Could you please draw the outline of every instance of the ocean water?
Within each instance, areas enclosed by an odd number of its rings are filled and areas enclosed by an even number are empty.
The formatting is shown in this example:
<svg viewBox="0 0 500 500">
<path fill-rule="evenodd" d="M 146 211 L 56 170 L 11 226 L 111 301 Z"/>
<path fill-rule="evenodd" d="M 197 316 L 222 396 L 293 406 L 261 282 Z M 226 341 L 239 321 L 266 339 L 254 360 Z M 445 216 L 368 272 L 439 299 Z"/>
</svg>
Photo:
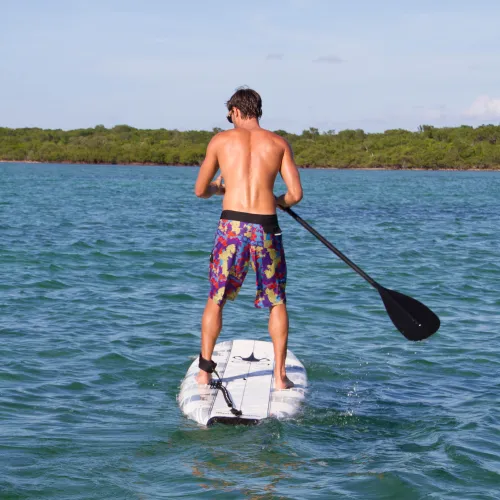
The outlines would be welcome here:
<svg viewBox="0 0 500 500">
<path fill-rule="evenodd" d="M 239 499 L 500 499 L 500 172 L 300 171 L 306 196 L 296 211 L 380 284 L 422 300 L 442 318 L 440 332 L 422 343 L 409 343 L 390 323 L 377 292 L 285 213 L 280 214 L 289 268 L 288 300 L 291 322 L 289 347 L 306 365 L 310 383 L 307 401 L 298 417 L 287 421 L 268 421 L 254 427 L 224 427 L 201 428 L 181 415 L 176 400 L 182 378 L 199 349 L 200 321 L 208 289 L 208 259 L 220 209 L 220 198 L 199 201 L 193 194 L 196 168 L 42 165 L 0 164 L 0 499 L 167 499 L 176 498 Z M 267 340 L 267 313 L 253 308 L 253 280 L 251 274 L 237 301 L 226 306 L 222 339 L 249 338 Z"/>
</svg>

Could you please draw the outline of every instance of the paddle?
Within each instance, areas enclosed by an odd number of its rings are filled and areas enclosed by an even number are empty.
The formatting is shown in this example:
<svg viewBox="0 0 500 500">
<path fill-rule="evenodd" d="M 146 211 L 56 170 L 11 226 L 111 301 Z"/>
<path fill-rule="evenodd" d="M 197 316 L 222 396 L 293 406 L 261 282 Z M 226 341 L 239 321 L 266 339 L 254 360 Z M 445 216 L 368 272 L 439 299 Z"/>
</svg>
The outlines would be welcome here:
<svg viewBox="0 0 500 500">
<path fill-rule="evenodd" d="M 385 288 L 378 283 L 356 265 L 290 208 L 282 209 L 289 214 L 307 230 L 312 234 L 378 291 L 381 297 L 388 315 L 398 330 L 410 341 L 418 341 L 426 339 L 437 331 L 440 326 L 440 321 L 437 315 L 426 306 L 415 299 L 396 291 Z"/>
</svg>

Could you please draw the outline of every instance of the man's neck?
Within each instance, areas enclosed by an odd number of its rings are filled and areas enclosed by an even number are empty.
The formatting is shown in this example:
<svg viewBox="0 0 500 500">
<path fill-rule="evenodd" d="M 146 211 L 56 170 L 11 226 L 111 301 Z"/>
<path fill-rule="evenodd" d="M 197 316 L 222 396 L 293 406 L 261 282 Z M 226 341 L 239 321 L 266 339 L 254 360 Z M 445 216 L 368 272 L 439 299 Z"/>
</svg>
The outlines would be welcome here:
<svg viewBox="0 0 500 500">
<path fill-rule="evenodd" d="M 243 128 L 241 129 L 251 130 L 259 128 L 261 128 L 257 119 L 255 118 L 249 118 L 251 119 L 241 120 L 241 121 L 237 126 L 237 128 Z"/>
</svg>

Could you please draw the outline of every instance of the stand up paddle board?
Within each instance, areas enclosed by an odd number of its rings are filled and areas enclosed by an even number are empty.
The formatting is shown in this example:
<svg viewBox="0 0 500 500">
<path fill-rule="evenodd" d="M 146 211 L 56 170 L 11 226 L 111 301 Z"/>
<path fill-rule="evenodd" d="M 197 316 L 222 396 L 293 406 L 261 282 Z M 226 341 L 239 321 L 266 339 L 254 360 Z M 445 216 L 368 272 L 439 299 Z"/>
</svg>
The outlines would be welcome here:
<svg viewBox="0 0 500 500">
<path fill-rule="evenodd" d="M 305 396 L 307 381 L 307 375 L 303 365 L 290 350 L 287 351 L 286 372 L 289 379 L 296 385 L 292 389 L 274 391 L 274 355 L 272 342 L 249 340 L 232 340 L 216 344 L 212 358 L 217 364 L 217 370 L 222 380 L 221 386 L 225 389 L 215 387 L 215 383 L 208 385 L 199 385 L 195 378 L 199 371 L 197 357 L 191 364 L 181 385 L 178 401 L 180 408 L 186 416 L 202 425 L 209 426 L 216 423 L 233 424 L 257 424 L 260 420 L 270 417 L 281 419 L 296 415 Z M 213 381 L 218 381 L 214 372 L 212 376 Z M 230 406 L 232 402 L 234 412 Z"/>
</svg>

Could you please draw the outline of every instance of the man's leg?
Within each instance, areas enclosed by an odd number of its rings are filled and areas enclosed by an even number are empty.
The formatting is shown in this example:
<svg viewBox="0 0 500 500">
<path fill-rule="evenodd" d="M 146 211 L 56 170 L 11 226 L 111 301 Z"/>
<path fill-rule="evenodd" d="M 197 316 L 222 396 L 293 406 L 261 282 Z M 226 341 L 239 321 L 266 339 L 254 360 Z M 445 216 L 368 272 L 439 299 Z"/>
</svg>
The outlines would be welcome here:
<svg viewBox="0 0 500 500">
<path fill-rule="evenodd" d="M 201 351 L 202 357 L 208 360 L 211 360 L 215 344 L 222 328 L 222 313 L 224 302 L 219 306 L 213 301 L 215 300 L 208 298 L 202 318 L 201 337 Z M 208 384 L 211 379 L 211 374 L 201 370 L 197 376 L 197 380 L 199 384 Z"/>
<path fill-rule="evenodd" d="M 275 359 L 275 367 L 274 371 L 275 385 L 275 389 L 281 390 L 291 388 L 294 384 L 286 376 L 285 364 L 286 358 L 288 333 L 289 325 L 287 309 L 285 303 L 270 307 L 269 326 L 269 332 L 273 343 Z"/>
</svg>

